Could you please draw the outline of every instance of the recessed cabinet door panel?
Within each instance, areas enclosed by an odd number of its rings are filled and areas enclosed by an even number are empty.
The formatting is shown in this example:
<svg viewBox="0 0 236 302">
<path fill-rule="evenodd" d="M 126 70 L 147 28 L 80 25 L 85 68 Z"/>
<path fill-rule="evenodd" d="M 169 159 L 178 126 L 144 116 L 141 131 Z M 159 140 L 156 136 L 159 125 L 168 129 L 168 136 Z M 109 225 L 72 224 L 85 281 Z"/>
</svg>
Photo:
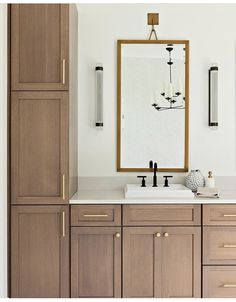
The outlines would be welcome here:
<svg viewBox="0 0 236 302">
<path fill-rule="evenodd" d="M 11 173 L 12 203 L 66 203 L 68 198 L 68 146 L 67 142 L 68 138 L 68 107 L 67 92 L 13 92 L 11 106 Z"/>
<path fill-rule="evenodd" d="M 161 237 L 156 237 L 155 234 L 157 233 L 161 234 L 161 228 L 143 227 L 125 227 L 123 231 L 124 240 L 123 241 L 123 296 L 126 298 L 136 298 L 161 297 L 161 288 L 162 284 L 161 279 Z"/>
<path fill-rule="evenodd" d="M 69 212 L 67 206 L 12 206 L 11 252 L 11 297 L 22 298 L 46 298 L 69 297 Z"/>
<path fill-rule="evenodd" d="M 201 297 L 201 231 L 200 227 L 163 227 L 162 231 L 164 235 L 162 239 L 162 297 L 169 298 L 175 298 L 173 297 L 182 298 Z"/>
<path fill-rule="evenodd" d="M 13 4 L 11 7 L 11 78 L 12 76 L 11 87 L 12 90 L 68 90 L 68 47 L 69 9 L 68 5 L 52 4 Z"/>
<path fill-rule="evenodd" d="M 71 230 L 71 294 L 72 298 L 80 297 L 81 298 L 91 297 L 96 298 L 104 298 L 121 297 L 121 228 L 117 227 L 73 227 Z"/>
</svg>

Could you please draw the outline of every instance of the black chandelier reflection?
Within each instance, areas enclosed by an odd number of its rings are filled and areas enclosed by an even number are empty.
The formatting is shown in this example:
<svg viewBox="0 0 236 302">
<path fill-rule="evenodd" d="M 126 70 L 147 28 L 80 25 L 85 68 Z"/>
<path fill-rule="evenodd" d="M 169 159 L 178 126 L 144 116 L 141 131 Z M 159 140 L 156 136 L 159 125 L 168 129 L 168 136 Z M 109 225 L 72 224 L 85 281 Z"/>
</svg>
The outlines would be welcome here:
<svg viewBox="0 0 236 302">
<path fill-rule="evenodd" d="M 169 61 L 168 59 L 167 63 L 169 66 L 169 81 L 167 89 L 162 89 L 165 90 L 160 93 L 161 97 L 167 101 L 167 105 L 165 106 L 160 106 L 157 101 L 151 105 L 157 110 L 160 111 L 176 109 L 185 109 L 185 98 L 182 94 L 181 89 L 179 84 L 178 90 L 173 93 L 172 80 L 172 66 L 174 63 L 172 58 L 173 44 L 167 44 L 166 50 L 168 51 L 169 55 Z M 185 47 L 183 50 L 185 51 Z M 181 104 L 178 103 L 182 102 L 181 103 Z"/>
</svg>

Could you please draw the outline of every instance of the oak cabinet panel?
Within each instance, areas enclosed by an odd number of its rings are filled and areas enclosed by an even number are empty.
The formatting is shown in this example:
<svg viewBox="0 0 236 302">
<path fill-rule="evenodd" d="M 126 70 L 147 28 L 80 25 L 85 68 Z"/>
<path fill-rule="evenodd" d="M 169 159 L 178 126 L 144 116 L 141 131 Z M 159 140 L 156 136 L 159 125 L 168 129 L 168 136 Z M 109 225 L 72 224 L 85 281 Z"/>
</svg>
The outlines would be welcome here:
<svg viewBox="0 0 236 302">
<path fill-rule="evenodd" d="M 169 236 L 163 238 L 162 243 L 162 296 L 170 298 L 182 298 L 201 297 L 201 227 L 163 227 L 162 230 L 163 234 L 167 233 Z"/>
<path fill-rule="evenodd" d="M 161 228 L 143 227 L 125 227 L 123 230 L 123 296 L 126 298 L 134 298 L 161 297 L 161 292 L 162 282 L 160 273 L 161 271 L 161 238 L 155 236 L 156 232 L 161 234 Z"/>
<path fill-rule="evenodd" d="M 117 227 L 73 227 L 71 230 L 71 294 L 72 298 L 80 297 L 81 298 L 89 297 L 93 298 L 116 297 L 121 297 L 121 228 Z"/>
<path fill-rule="evenodd" d="M 50 298 L 65 297 L 69 297 L 69 212 L 67 206 L 12 206 L 11 219 L 12 217 L 11 238 L 11 296 L 18 298 L 41 298 L 45 297 Z"/>
<path fill-rule="evenodd" d="M 197 225 L 201 225 L 201 205 L 180 205 L 182 204 L 174 205 L 163 205 L 165 204 L 157 205 L 141 205 L 123 205 L 123 225 L 142 226 L 154 226 L 173 225 L 188 226 Z"/>
<path fill-rule="evenodd" d="M 13 4 L 11 7 L 11 90 L 68 90 L 68 60 L 69 30 L 69 6 L 57 4 Z"/>
<path fill-rule="evenodd" d="M 206 298 L 236 298 L 236 267 L 234 266 L 205 266 L 203 269 L 203 297 Z"/>
<path fill-rule="evenodd" d="M 121 226 L 121 205 L 72 205 L 71 208 L 71 225 L 74 226 Z"/>
<path fill-rule="evenodd" d="M 215 227 L 203 227 L 203 244 L 204 242 L 203 251 L 203 258 L 204 264 L 211 264 L 216 265 L 223 264 L 229 264 L 236 265 L 236 227 L 227 227 L 217 226 Z"/>
<path fill-rule="evenodd" d="M 123 257 L 123 289 L 124 297 L 177 297 L 201 297 L 201 232 L 199 227 L 164 227 L 160 228 L 148 227 L 124 227 Z"/>
<path fill-rule="evenodd" d="M 31 203 L 68 203 L 68 105 L 67 92 L 13 92 L 11 103 L 11 185 L 12 195 L 11 200 L 13 204 L 22 203 L 28 204 Z"/>
<path fill-rule="evenodd" d="M 203 224 L 206 225 L 220 226 L 221 225 L 223 226 L 232 225 L 236 226 L 236 205 L 228 205 L 222 204 L 220 205 L 203 205 Z"/>
</svg>

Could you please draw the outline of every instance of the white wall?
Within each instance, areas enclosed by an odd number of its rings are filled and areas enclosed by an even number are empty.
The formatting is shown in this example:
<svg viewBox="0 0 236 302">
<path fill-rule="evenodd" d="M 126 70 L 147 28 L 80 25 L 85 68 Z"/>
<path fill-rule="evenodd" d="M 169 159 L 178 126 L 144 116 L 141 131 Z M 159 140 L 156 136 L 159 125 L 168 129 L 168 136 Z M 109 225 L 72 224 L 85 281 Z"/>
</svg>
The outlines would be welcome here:
<svg viewBox="0 0 236 302">
<path fill-rule="evenodd" d="M 0 173 L 0 297 L 7 297 L 7 130 L 6 132 L 7 126 L 7 5 L 3 4 L 0 4 L 0 168 L 1 166 Z"/>
<path fill-rule="evenodd" d="M 159 39 L 190 39 L 190 168 L 200 168 L 204 174 L 211 168 L 216 175 L 236 175 L 235 126 L 236 122 L 235 113 L 235 80 L 236 12 L 236 4 L 122 4 L 79 4 L 79 100 L 79 176 L 117 176 L 116 167 L 116 39 L 147 39 L 150 29 L 146 24 L 147 12 L 160 12 L 160 24 L 157 28 Z M 208 66 L 215 61 L 219 66 L 219 128 L 216 132 L 208 127 Z M 104 67 L 104 131 L 97 131 L 94 126 L 94 67 L 97 62 L 102 62 Z"/>
</svg>

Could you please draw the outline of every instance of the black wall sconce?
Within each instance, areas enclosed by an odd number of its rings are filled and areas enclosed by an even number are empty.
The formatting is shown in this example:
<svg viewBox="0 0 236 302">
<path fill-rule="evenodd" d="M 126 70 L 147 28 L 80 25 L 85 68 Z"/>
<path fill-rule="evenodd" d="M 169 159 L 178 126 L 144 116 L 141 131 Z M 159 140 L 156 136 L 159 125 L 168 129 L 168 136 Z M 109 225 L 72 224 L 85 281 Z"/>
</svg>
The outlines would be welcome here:
<svg viewBox="0 0 236 302">
<path fill-rule="evenodd" d="M 210 67 L 209 72 L 209 126 L 212 127 L 218 127 L 218 68 L 217 64 L 212 64 L 214 65 Z"/>
</svg>

